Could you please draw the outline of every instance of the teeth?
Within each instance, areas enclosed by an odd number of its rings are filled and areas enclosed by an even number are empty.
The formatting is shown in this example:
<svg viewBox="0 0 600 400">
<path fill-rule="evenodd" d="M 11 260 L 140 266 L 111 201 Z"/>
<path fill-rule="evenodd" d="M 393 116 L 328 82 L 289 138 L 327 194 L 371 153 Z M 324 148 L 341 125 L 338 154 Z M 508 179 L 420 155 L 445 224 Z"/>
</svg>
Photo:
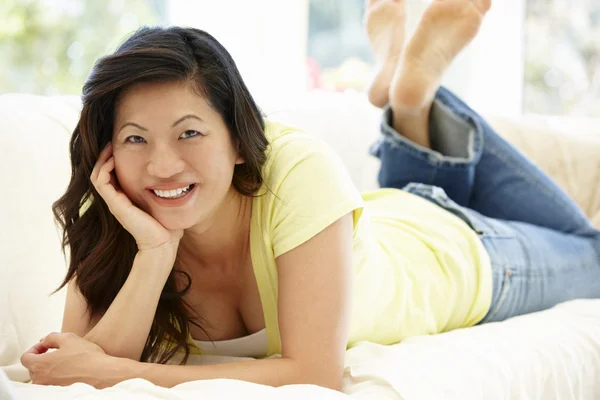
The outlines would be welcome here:
<svg viewBox="0 0 600 400">
<path fill-rule="evenodd" d="M 171 190 L 153 190 L 154 193 L 158 196 L 164 198 L 174 198 L 181 197 L 183 193 L 187 193 L 191 188 L 192 185 L 189 185 L 188 187 Z"/>
</svg>

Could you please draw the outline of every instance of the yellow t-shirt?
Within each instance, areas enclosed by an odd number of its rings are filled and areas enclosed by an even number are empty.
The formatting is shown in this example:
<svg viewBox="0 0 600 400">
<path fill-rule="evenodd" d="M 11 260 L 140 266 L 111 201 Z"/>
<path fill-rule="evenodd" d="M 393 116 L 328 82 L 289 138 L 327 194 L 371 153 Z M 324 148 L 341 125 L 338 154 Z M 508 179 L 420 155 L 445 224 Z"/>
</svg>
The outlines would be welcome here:
<svg viewBox="0 0 600 400">
<path fill-rule="evenodd" d="M 268 122 L 266 132 L 270 144 L 263 172 L 265 184 L 253 202 L 250 236 L 252 261 L 263 309 L 268 337 L 268 356 L 282 352 L 277 313 L 278 281 L 276 258 L 300 245 L 349 212 L 354 211 L 353 260 L 355 274 L 352 312 L 348 348 L 363 340 L 390 345 L 413 335 L 431 334 L 474 325 L 484 317 L 490 308 L 492 287 L 489 257 L 476 233 L 460 218 L 424 199 L 397 189 L 381 189 L 361 195 L 355 187 L 338 155 L 327 145 L 316 137 L 277 123 Z"/>
<path fill-rule="evenodd" d="M 476 233 L 460 218 L 420 197 L 398 189 L 381 189 L 361 195 L 352 182 L 340 158 L 326 143 L 314 136 L 274 122 L 267 122 L 266 135 L 270 145 L 267 150 L 267 160 L 263 168 L 264 185 L 253 201 L 250 232 L 251 257 L 262 304 L 268 338 L 268 356 L 282 353 L 277 311 L 278 281 L 276 258 L 302 244 L 348 213 L 354 211 L 353 247 L 354 291 L 348 348 L 362 341 L 391 345 L 411 336 L 436 333 L 474 325 L 484 317 L 490 308 L 492 288 L 490 259 Z M 191 354 L 203 354 L 190 335 Z M 92 202 L 90 197 L 80 210 L 81 216 Z"/>
</svg>

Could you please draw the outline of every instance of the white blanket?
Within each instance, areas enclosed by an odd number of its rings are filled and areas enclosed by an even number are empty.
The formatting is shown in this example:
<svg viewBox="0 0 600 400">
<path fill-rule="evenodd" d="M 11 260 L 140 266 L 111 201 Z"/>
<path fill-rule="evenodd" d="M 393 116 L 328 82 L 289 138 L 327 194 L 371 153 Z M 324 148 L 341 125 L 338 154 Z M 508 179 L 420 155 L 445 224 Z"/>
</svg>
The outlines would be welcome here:
<svg viewBox="0 0 600 400">
<path fill-rule="evenodd" d="M 141 379 L 125 381 L 109 389 L 99 390 L 85 384 L 76 384 L 69 387 L 48 387 L 19 383 L 13 384 L 18 399 L 163 399 L 167 400 L 242 398 L 249 399 L 345 399 L 401 399 L 405 400 L 436 399 L 544 399 L 565 399 L 600 400 L 600 300 L 579 300 L 562 304 L 552 309 L 525 317 L 519 317 L 500 323 L 489 324 L 432 336 L 415 337 L 393 346 L 382 346 L 369 343 L 363 343 L 348 351 L 344 376 L 344 394 L 310 385 L 290 385 L 279 389 L 233 380 L 218 380 L 189 382 L 170 389 L 161 388 Z M 210 362 L 225 361 L 213 357 Z"/>
</svg>

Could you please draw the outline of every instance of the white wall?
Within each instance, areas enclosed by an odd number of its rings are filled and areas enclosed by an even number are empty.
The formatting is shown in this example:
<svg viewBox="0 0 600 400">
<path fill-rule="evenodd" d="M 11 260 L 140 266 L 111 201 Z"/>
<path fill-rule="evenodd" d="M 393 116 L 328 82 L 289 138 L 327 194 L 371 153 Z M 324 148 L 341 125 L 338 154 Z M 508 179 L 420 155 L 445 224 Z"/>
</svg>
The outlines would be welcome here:
<svg viewBox="0 0 600 400">
<path fill-rule="evenodd" d="M 463 61 L 465 66 L 464 70 L 457 70 L 461 65 L 457 63 L 451 73 L 460 77 L 462 95 L 471 104 L 476 105 L 477 110 L 487 114 L 514 116 L 522 114 L 523 106 L 524 62 L 524 38 L 525 0 L 496 0 L 493 5 L 482 26 L 480 33 L 465 52 Z"/>
<path fill-rule="evenodd" d="M 493 0 L 492 7 L 485 19 L 478 35 L 453 63 L 444 78 L 443 83 L 474 107 L 477 111 L 487 114 L 513 116 L 522 115 L 524 67 L 524 34 L 525 0 Z M 412 34 L 423 12 L 431 1 L 419 0 L 408 0 L 409 9 L 408 32 Z"/>
<path fill-rule="evenodd" d="M 307 40 L 308 0 L 169 0 L 167 10 L 167 20 L 173 24 L 193 26 L 207 31 L 215 36 L 231 52 L 252 92 L 262 106 L 269 108 L 302 94 L 306 87 L 305 63 Z M 525 0 L 494 0 L 493 6 L 486 18 L 478 36 L 454 62 L 444 79 L 444 83 L 480 112 L 497 115 L 516 116 L 522 113 L 523 68 Z M 409 8 L 408 28 L 409 33 L 413 31 L 430 0 L 407 0 Z"/>
<path fill-rule="evenodd" d="M 191 26 L 205 30 L 217 38 L 231 53 L 252 93 L 260 104 L 272 103 L 283 96 L 295 97 L 303 93 L 306 87 L 305 58 L 306 60 L 308 7 L 307 0 L 170 0 L 167 5 L 167 21 L 171 24 Z"/>
</svg>

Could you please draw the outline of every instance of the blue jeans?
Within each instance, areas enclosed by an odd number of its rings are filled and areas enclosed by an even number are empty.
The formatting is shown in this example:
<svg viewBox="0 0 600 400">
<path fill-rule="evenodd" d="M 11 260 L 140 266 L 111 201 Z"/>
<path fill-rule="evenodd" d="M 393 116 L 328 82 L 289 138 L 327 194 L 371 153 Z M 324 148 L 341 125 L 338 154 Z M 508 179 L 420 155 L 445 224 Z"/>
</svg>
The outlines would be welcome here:
<svg viewBox="0 0 600 400">
<path fill-rule="evenodd" d="M 600 231 L 594 228 L 583 212 L 556 183 L 515 148 L 500 137 L 487 122 L 448 90 L 440 88 L 430 114 L 430 139 L 432 149 L 425 148 L 406 139 L 393 129 L 391 109 L 386 108 L 381 126 L 382 138 L 371 147 L 371 153 L 381 159 L 379 182 L 381 186 L 403 189 L 433 202 L 460 217 L 477 232 L 491 259 L 493 280 L 492 304 L 489 312 L 482 322 L 500 321 L 510 317 L 547 309 L 561 302 L 577 298 L 600 298 Z"/>
</svg>

